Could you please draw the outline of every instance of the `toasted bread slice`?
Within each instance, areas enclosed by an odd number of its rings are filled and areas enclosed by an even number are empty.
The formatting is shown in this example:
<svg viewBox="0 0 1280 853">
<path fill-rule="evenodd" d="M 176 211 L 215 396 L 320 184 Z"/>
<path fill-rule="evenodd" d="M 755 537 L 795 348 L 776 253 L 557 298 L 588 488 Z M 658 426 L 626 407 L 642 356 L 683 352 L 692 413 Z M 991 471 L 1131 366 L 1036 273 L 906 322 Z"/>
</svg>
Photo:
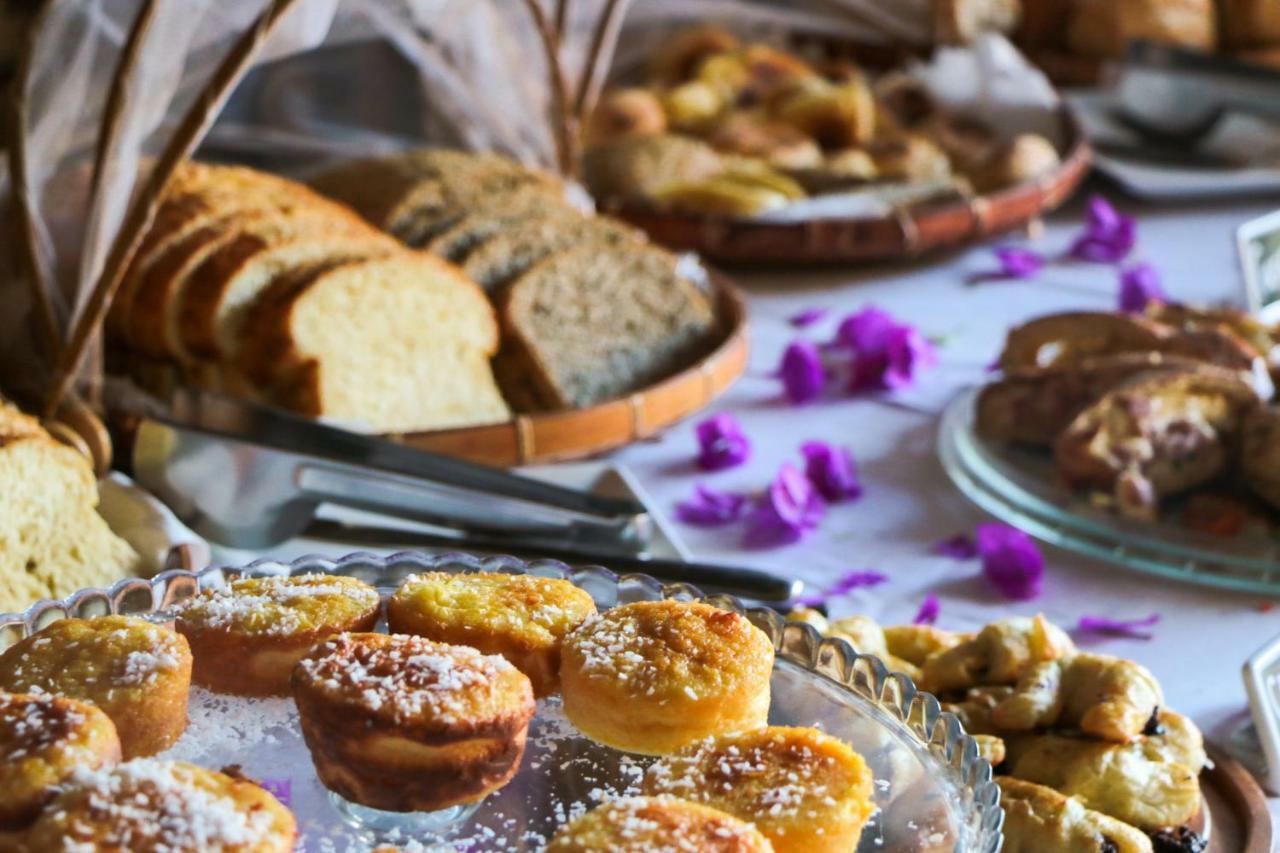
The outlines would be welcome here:
<svg viewBox="0 0 1280 853">
<path fill-rule="evenodd" d="M 258 300 L 244 325 L 238 367 L 268 398 L 299 413 L 361 425 L 379 432 L 405 432 L 503 421 L 510 415 L 494 380 L 489 361 L 498 347 L 498 330 L 493 311 L 483 293 L 452 266 L 428 254 L 404 251 L 386 257 L 324 266 L 277 280 Z"/>
<path fill-rule="evenodd" d="M 1184 492 L 1216 478 L 1235 461 L 1246 416 L 1261 405 L 1255 390 L 1233 373 L 1210 367 L 1191 372 L 1140 374 L 1081 411 L 1055 443 L 1054 452 L 1058 473 L 1068 485 L 1112 496 L 1121 512 L 1137 517 L 1153 517 L 1163 497 Z"/>
<path fill-rule="evenodd" d="M 557 408 L 584 407 L 625 395 L 673 373 L 694 360 L 707 349 L 716 329 L 714 310 L 706 294 L 678 273 L 676 257 L 651 245 L 588 244 L 550 256 L 517 278 L 502 297 L 500 313 L 512 359 L 527 362 L 543 397 Z"/>
</svg>

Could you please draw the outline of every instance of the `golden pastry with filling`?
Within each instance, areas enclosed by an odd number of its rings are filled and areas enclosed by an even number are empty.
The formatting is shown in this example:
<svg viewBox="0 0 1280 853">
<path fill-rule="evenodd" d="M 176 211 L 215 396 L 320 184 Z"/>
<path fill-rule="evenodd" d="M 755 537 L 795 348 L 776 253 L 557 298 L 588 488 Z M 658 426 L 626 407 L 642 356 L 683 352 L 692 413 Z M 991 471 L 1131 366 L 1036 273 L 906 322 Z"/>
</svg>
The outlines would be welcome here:
<svg viewBox="0 0 1280 853">
<path fill-rule="evenodd" d="M 717 808 L 754 825 L 780 853 L 844 853 L 856 848 L 864 826 L 874 812 L 872 772 L 858 753 L 842 741 L 811 728 L 771 727 L 710 739 L 678 754 L 660 760 L 648 770 L 644 785 L 646 793 L 673 795 Z"/>
<path fill-rule="evenodd" d="M 1014 684 L 1025 672 L 1038 663 L 1055 660 L 1074 650 L 1074 644 L 1066 633 L 1050 623 L 1041 614 L 1034 617 L 1017 617 L 992 623 L 986 626 L 972 638 L 929 657 L 921 668 L 921 687 L 935 694 L 978 686 Z"/>
<path fill-rule="evenodd" d="M 15 830 L 31 822 L 46 802 L 54 796 L 57 786 L 79 769 L 94 770 L 120 761 L 121 747 L 114 725 L 104 713 L 92 705 L 63 697 L 23 695 L 0 693 L 0 792 L 0 833 Z"/>
<path fill-rule="evenodd" d="M 565 635 L 597 612 L 591 595 L 566 580 L 499 573 L 457 574 L 434 572 L 409 577 L 388 602 L 388 626 L 393 633 L 417 635 L 439 642 L 473 647 L 485 653 L 501 655 L 531 679 L 536 697 L 548 696 L 558 691 L 561 647 Z"/>
<path fill-rule="evenodd" d="M 699 602 L 664 600 L 620 605 L 583 624 L 566 638 L 561 660 L 561 680 L 565 714 L 587 737 L 618 749 L 645 754 L 664 755 L 713 735 L 761 728 L 767 720 L 774 649 L 768 637 L 740 614 Z"/>
<path fill-rule="evenodd" d="M 27 849 L 44 853 L 79 853 L 83 851 L 129 851 L 133 853 L 166 853 L 170 851 L 199 851 L 203 853 L 289 853 L 297 836 L 294 816 L 269 793 L 251 782 L 185 763 L 140 759 L 102 770 L 77 772 L 29 830 Z"/>
<path fill-rule="evenodd" d="M 223 589 L 206 589 L 179 605 L 175 627 L 189 642 L 194 658 L 193 678 L 196 683 L 222 693 L 250 696 L 288 695 L 293 667 L 312 648 L 327 637 L 344 632 L 373 630 L 380 613 L 380 597 L 374 588 L 354 578 L 316 574 L 292 577 L 282 576 L 237 579 Z"/>
<path fill-rule="evenodd" d="M 103 711 L 114 724 L 126 759 L 159 753 L 175 743 L 187 726 L 187 704 L 193 660 L 186 639 L 172 630 L 132 616 L 105 616 L 89 619 L 61 619 L 0 653 L 0 689 L 11 693 L 54 694 L 89 702 Z"/>
<path fill-rule="evenodd" d="M 1162 691 L 1154 676 L 1144 667 L 1130 660 L 1089 653 L 1078 653 L 1065 658 L 1040 664 L 1027 671 L 1015 686 L 1012 694 L 1002 700 L 991 712 L 991 721 L 998 732 L 1022 732 L 1041 727 L 1077 728 L 1084 733 L 1106 740 L 1122 743 L 1136 739 L 1163 703 Z"/>
<path fill-rule="evenodd" d="M 594 809 L 559 830 L 546 849 L 548 853 L 650 853 L 654 851 L 698 851 L 702 853 L 769 853 L 774 849 L 763 835 L 749 824 L 715 809 L 671 797 L 634 797 L 607 803 Z"/>
<path fill-rule="evenodd" d="M 1051 851 L 1069 851 L 1082 853 L 1151 853 L 1152 845 L 1147 836 L 1133 827 L 1113 818 L 1085 808 L 1077 799 L 1065 796 L 1049 788 L 1013 778 L 1002 777 L 997 780 L 1001 789 L 1001 805 L 1005 814 L 1003 852 L 1008 853 L 1047 853 Z"/>
<path fill-rule="evenodd" d="M 299 712 L 302 731 L 320 780 L 328 789 L 350 801 L 385 811 L 433 811 L 481 800 L 514 777 L 524 751 L 528 726 L 536 707 L 530 680 L 502 657 L 412 636 L 359 633 L 338 635 L 319 646 L 300 661 L 293 674 L 293 693 Z"/>
</svg>

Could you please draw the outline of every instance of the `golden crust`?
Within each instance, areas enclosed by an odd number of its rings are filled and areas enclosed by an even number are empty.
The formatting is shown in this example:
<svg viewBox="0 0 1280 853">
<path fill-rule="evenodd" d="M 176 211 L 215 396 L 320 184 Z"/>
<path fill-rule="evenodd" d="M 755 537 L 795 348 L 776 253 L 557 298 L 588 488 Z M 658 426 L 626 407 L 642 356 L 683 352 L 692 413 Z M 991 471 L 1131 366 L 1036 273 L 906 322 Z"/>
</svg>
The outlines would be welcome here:
<svg viewBox="0 0 1280 853">
<path fill-rule="evenodd" d="M 488 654 L 500 654 L 531 679 L 536 697 L 548 696 L 558 691 L 561 648 L 564 637 L 597 611 L 592 596 L 565 580 L 499 573 L 455 574 L 436 572 L 409 577 L 388 601 L 388 622 L 391 632 L 422 636 L 438 642 L 469 646 Z"/>
<path fill-rule="evenodd" d="M 770 697 L 769 686 L 774 654 L 770 639 L 743 616 L 702 603 L 667 600 L 621 605 L 584 624 L 566 638 L 560 666 L 565 715 L 589 738 L 623 750 L 648 754 L 666 754 L 710 736 L 758 728 L 766 724 Z"/>
<path fill-rule="evenodd" d="M 104 713 L 92 705 L 63 697 L 23 695 L 0 693 L 0 792 L 0 831 L 14 830 L 32 821 L 55 792 L 55 787 L 79 768 L 94 770 L 120 761 L 121 747 L 114 725 Z"/>
<path fill-rule="evenodd" d="M 547 853 L 662 853 L 691 850 L 707 853 L 768 853 L 774 849 L 766 838 L 749 824 L 715 809 L 671 797 L 635 797 L 611 802 L 593 809 L 556 833 L 547 848 Z"/>
<path fill-rule="evenodd" d="M 1075 647 L 1069 636 L 1041 615 L 1033 617 L 1018 617 L 997 621 L 986 626 L 975 636 L 949 649 L 930 656 L 922 666 L 921 687 L 935 694 L 967 689 L 974 686 L 1011 685 L 1033 666 L 1042 662 L 1055 660 L 1073 651 Z"/>
<path fill-rule="evenodd" d="M 242 578 L 221 589 L 208 589 L 182 603 L 177 613 L 176 628 L 189 641 L 194 658 L 193 680 L 217 692 L 249 696 L 288 695 L 293 667 L 309 650 L 329 636 L 344 632 L 373 630 L 380 613 L 380 599 L 376 589 L 353 578 L 317 574 L 291 577 Z"/>
<path fill-rule="evenodd" d="M 184 763 L 143 759 L 131 761 L 111 769 L 77 773 L 34 824 L 28 837 L 27 848 L 52 853 L 87 849 L 136 853 L 156 853 L 173 850 L 198 850 L 202 853 L 285 853 L 292 850 L 297 831 L 293 815 L 270 794 L 253 783 Z"/>
<path fill-rule="evenodd" d="M 123 616 L 104 616 L 91 619 L 66 619 L 55 622 L 0 654 L 0 690 L 18 693 L 53 693 L 89 702 L 103 710 L 116 726 L 125 759 L 155 754 L 174 744 L 186 728 L 188 699 L 193 659 L 186 639 L 173 631 L 138 618 Z"/>
<path fill-rule="evenodd" d="M 292 680 L 303 733 L 322 784 L 349 800 L 388 811 L 431 811 L 480 799 L 508 782 L 519 766 L 535 704 L 530 681 L 503 658 L 464 647 L 439 644 L 419 637 L 362 633 L 339 635 L 316 648 L 297 665 Z"/>
<path fill-rule="evenodd" d="M 1078 800 L 1061 795 L 1049 788 L 1020 780 L 1003 777 L 997 780 L 1001 788 L 1001 804 L 1005 813 L 1005 843 L 1003 849 L 1007 853 L 1044 853 L 1050 851 L 1113 851 L 1117 853 L 1150 853 L 1152 846 L 1147 836 L 1127 824 L 1085 808 Z"/>
<path fill-rule="evenodd" d="M 701 743 L 680 754 L 661 760 L 650 768 L 645 780 L 646 793 L 678 796 L 717 808 L 752 824 L 769 839 L 778 853 L 842 853 L 856 848 L 864 826 L 874 812 L 872 772 L 860 756 L 843 742 L 812 728 L 770 727 L 744 733 L 727 735 Z"/>
</svg>

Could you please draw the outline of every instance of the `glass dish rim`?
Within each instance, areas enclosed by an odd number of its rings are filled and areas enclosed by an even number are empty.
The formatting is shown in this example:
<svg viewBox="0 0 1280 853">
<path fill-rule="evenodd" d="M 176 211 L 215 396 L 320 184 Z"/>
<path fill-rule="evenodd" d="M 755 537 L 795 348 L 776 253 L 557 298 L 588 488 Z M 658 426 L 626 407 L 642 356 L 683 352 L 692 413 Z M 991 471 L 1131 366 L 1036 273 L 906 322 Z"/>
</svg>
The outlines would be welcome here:
<svg viewBox="0 0 1280 853">
<path fill-rule="evenodd" d="M 354 576 L 407 569 L 409 574 L 440 569 L 449 564 L 467 571 L 498 571 L 602 582 L 621 592 L 626 585 L 638 586 L 649 597 L 704 601 L 744 615 L 769 635 L 779 658 L 890 714 L 926 750 L 957 789 L 972 792 L 971 809 L 960 829 L 961 839 L 976 853 L 996 853 L 1001 849 L 1004 814 L 1000 804 L 1000 791 L 989 762 L 980 756 L 977 741 L 965 732 L 957 716 L 943 710 L 937 697 L 919 689 L 907 674 L 890 671 L 879 658 L 857 652 L 847 640 L 822 636 L 810 625 L 789 619 L 774 609 L 748 606 L 734 596 L 704 593 L 688 583 L 665 583 L 647 575 L 635 573 L 618 574 L 600 565 L 570 565 L 557 560 L 527 560 L 506 556 L 481 556 L 460 552 L 434 553 L 403 551 L 383 556 L 367 552 L 356 552 L 337 558 L 309 554 L 289 561 L 262 558 L 243 565 L 212 565 L 198 571 L 169 570 L 148 578 L 125 578 L 106 588 L 85 588 L 63 599 L 44 599 L 17 613 L 0 613 L 0 650 L 60 618 L 117 614 L 153 614 L 198 591 L 243 576 L 319 573 Z M 375 584 L 384 592 L 387 584 Z"/>
</svg>

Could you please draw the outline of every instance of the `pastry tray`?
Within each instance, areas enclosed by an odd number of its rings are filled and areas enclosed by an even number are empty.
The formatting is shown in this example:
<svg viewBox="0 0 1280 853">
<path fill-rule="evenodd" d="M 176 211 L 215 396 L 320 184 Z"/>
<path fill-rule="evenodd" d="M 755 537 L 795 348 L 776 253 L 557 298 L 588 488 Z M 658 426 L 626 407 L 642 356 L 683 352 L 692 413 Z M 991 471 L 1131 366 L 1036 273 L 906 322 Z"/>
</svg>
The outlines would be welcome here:
<svg viewBox="0 0 1280 853">
<path fill-rule="evenodd" d="M 1042 452 L 986 441 L 976 434 L 976 403 L 980 388 L 966 389 L 950 403 L 942 415 L 937 448 L 944 467 L 954 484 L 980 508 L 1050 544 L 1133 570 L 1197 584 L 1272 595 L 1280 593 L 1280 543 L 1270 535 L 1221 536 L 1198 532 L 1170 521 L 1147 522 L 1124 519 L 1073 494 L 1058 483 L 1050 456 Z"/>
<path fill-rule="evenodd" d="M 565 578 L 589 592 L 601 609 L 629 601 L 696 598 L 744 614 L 774 641 L 771 724 L 815 726 L 849 742 L 874 769 L 877 812 L 864 833 L 858 851 L 993 853 L 1001 848 L 1003 815 L 991 768 L 953 715 L 943 712 L 935 697 L 917 690 L 906 675 L 888 672 L 878 659 L 858 654 L 843 639 L 821 639 L 814 629 L 766 609 L 747 609 L 730 596 L 705 596 L 686 584 L 664 585 L 643 574 L 619 576 L 601 567 L 571 567 L 555 561 L 524 562 L 513 558 L 403 553 L 384 557 L 357 553 L 335 561 L 307 556 L 288 564 L 264 559 L 244 567 L 165 572 L 149 580 L 128 579 L 107 590 L 84 590 L 60 602 L 42 601 L 21 614 L 0 615 L 0 650 L 59 617 L 130 613 L 163 618 L 173 605 L 203 588 L 220 586 L 239 576 L 327 572 L 357 577 L 388 593 L 411 574 L 427 571 L 499 571 Z M 540 850 L 556 827 L 600 802 L 636 791 L 650 759 L 599 746 L 576 732 L 563 715 L 557 699 L 539 701 L 521 768 L 511 783 L 488 798 L 468 817 L 438 834 L 384 825 L 379 832 L 346 823 L 318 781 L 302 740 L 292 699 L 251 699 L 218 695 L 193 687 L 188 731 L 165 756 L 216 768 L 234 765 L 280 794 L 298 817 L 302 849 L 309 851 L 366 851 L 379 842 L 416 842 L 431 850 Z"/>
</svg>

